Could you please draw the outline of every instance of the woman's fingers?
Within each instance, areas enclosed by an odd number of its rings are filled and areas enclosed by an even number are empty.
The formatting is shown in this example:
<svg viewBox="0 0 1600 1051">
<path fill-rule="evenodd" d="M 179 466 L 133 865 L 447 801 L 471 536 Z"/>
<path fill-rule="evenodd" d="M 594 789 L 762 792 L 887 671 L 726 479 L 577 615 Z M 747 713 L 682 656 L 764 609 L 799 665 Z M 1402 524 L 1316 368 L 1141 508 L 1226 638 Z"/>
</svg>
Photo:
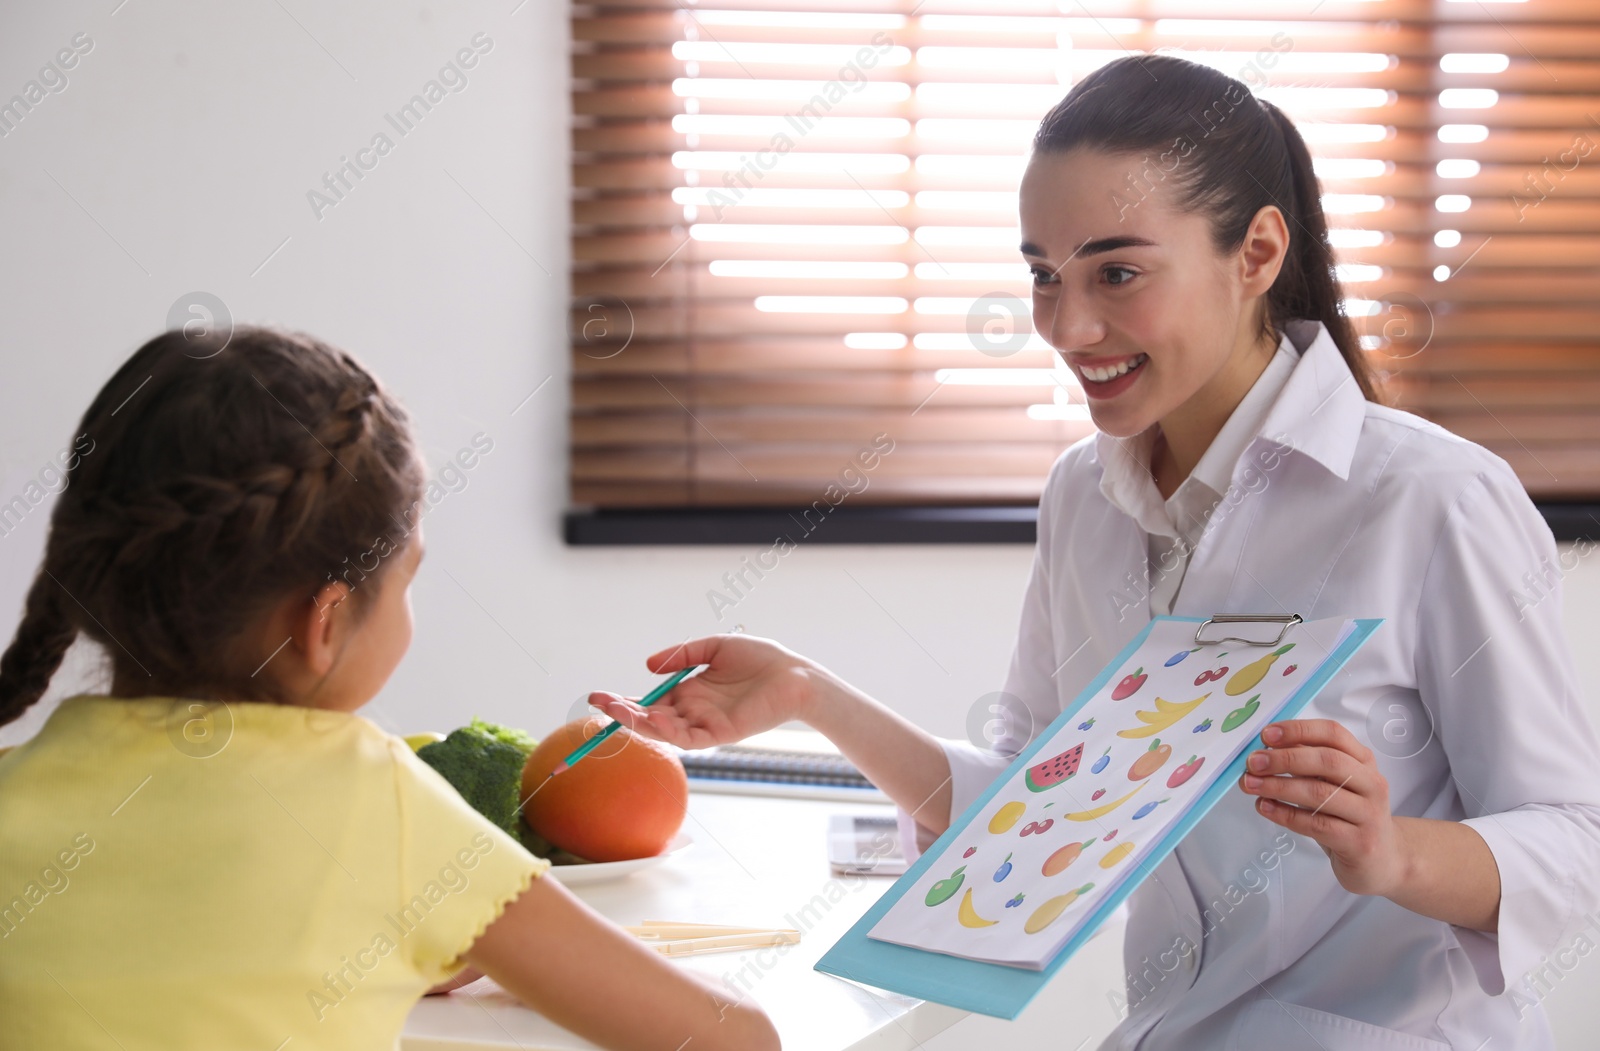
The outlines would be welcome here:
<svg viewBox="0 0 1600 1051">
<path fill-rule="evenodd" d="M 1371 752 L 1344 725 L 1329 719 L 1303 719 L 1271 724 L 1261 734 L 1268 748 L 1250 754 L 1239 786 L 1248 794 L 1257 796 L 1256 810 L 1270 821 L 1312 838 L 1339 863 L 1351 864 L 1381 848 L 1385 831 L 1391 822 L 1387 783 Z"/>
<path fill-rule="evenodd" d="M 1347 845 L 1360 831 L 1357 825 L 1341 817 L 1330 814 L 1327 809 L 1303 808 L 1264 798 L 1257 801 L 1256 808 L 1262 816 L 1285 828 L 1313 839 L 1327 852 L 1344 853 Z"/>
<path fill-rule="evenodd" d="M 634 699 L 603 692 L 591 693 L 589 702 L 628 729 L 641 735 L 687 749 L 703 748 L 737 739 L 726 717 L 712 707 L 700 706 L 687 713 L 665 697 L 646 709 Z"/>
<path fill-rule="evenodd" d="M 714 635 L 686 641 L 659 651 L 647 658 L 647 667 L 655 674 L 669 674 L 684 668 L 704 664 L 713 664 L 718 652 L 728 636 Z"/>
<path fill-rule="evenodd" d="M 1314 719 L 1294 719 L 1270 724 L 1262 730 L 1262 739 L 1271 748 L 1287 750 L 1297 746 L 1321 746 L 1336 749 L 1363 763 L 1373 761 L 1373 752 L 1358 740 L 1348 728 L 1336 720 L 1318 718 Z"/>
<path fill-rule="evenodd" d="M 631 731 L 646 737 L 681 745 L 683 734 L 680 720 L 672 720 L 670 709 L 662 708 L 660 702 L 648 709 L 641 706 L 635 700 L 604 692 L 590 694 L 589 703 Z"/>
<path fill-rule="evenodd" d="M 1368 775 L 1376 770 L 1337 748 L 1314 746 L 1299 746 L 1290 748 L 1278 747 L 1251 753 L 1247 762 L 1248 773 L 1260 776 L 1291 774 L 1299 777 L 1318 778 L 1336 784 L 1349 784 L 1357 793 L 1365 794 L 1371 779 Z"/>
<path fill-rule="evenodd" d="M 1359 820 L 1371 809 L 1369 801 L 1348 790 L 1348 786 L 1314 777 L 1284 776 L 1259 777 L 1246 773 L 1241 784 L 1248 793 L 1332 817 L 1354 822 Z"/>
</svg>

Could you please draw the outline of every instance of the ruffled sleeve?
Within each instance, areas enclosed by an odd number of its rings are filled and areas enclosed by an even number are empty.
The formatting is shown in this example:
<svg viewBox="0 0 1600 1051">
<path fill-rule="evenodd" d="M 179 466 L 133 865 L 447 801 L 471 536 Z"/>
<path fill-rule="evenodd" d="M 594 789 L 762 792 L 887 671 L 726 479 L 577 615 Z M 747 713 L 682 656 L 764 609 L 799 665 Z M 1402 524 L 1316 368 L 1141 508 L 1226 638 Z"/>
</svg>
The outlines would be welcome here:
<svg viewBox="0 0 1600 1051">
<path fill-rule="evenodd" d="M 400 817 L 400 894 L 394 912 L 387 917 L 387 934 L 394 937 L 418 971 L 433 984 L 452 976 L 464 966 L 463 955 L 510 903 L 550 868 L 550 861 L 533 856 L 522 845 L 473 809 L 445 779 L 415 756 L 402 740 L 392 739 Z"/>
</svg>

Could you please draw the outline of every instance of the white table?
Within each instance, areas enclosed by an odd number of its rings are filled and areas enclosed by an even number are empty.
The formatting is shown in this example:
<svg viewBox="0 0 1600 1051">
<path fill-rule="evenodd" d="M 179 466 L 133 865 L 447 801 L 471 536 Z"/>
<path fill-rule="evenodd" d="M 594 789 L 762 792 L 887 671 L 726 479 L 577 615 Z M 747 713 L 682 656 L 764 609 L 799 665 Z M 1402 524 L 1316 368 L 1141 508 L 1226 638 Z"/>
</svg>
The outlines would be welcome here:
<svg viewBox="0 0 1600 1051">
<path fill-rule="evenodd" d="M 676 964 L 730 979 L 735 989 L 746 989 L 772 1016 L 786 1051 L 913 1051 L 969 1016 L 963 1011 L 863 986 L 812 970 L 816 961 L 893 883 L 892 877 L 834 876 L 825 858 L 828 817 L 839 812 L 893 814 L 892 807 L 823 801 L 692 793 L 685 829 L 695 840 L 694 846 L 655 867 L 611 883 L 571 888 L 596 910 L 623 925 L 662 920 L 799 928 L 803 940 L 782 953 L 769 949 L 681 958 Z M 485 1051 L 494 1047 L 527 1051 L 576 1051 L 595 1047 L 522 1006 L 490 979 L 483 979 L 451 994 L 423 999 L 411 1013 L 401 1038 L 403 1051 Z M 1073 972 L 1099 975 L 1120 970 L 1120 937 L 1096 937 L 1062 971 L 1042 1002 Z M 1114 1020 L 1098 996 L 1086 995 L 1071 1009 L 1097 1012 L 1105 1032 Z M 1022 1026 L 1038 1002 L 1016 1024 L 982 1020 L 982 1025 Z M 1047 1013 L 1059 1013 L 1059 1001 Z"/>
</svg>

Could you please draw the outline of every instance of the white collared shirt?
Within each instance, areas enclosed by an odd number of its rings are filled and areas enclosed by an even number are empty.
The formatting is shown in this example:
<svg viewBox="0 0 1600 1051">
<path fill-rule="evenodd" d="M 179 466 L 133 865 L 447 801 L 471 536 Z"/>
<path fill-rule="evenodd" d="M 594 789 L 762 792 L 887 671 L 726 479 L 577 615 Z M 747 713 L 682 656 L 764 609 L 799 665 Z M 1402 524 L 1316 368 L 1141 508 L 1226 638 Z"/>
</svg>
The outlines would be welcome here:
<svg viewBox="0 0 1600 1051">
<path fill-rule="evenodd" d="M 1300 715 L 1339 720 L 1376 753 L 1395 814 L 1462 821 L 1483 836 L 1498 868 L 1502 891 L 1497 935 L 1467 930 L 1340 887 L 1320 846 L 1264 819 L 1242 791 L 1229 792 L 1127 901 L 1124 983 L 1106 986 L 1127 1012 L 1102 1049 L 1328 1050 L 1553 1048 L 1540 1000 L 1579 955 L 1600 939 L 1600 744 L 1581 704 L 1561 612 L 1561 563 L 1552 533 L 1503 459 L 1417 416 L 1366 401 L 1338 349 L 1320 322 L 1292 322 L 1286 328 L 1300 354 L 1231 474 L 1190 559 L 1174 614 L 1267 613 L 1385 618 L 1375 634 Z M 1101 488 L 1109 471 L 1098 435 L 1070 447 L 1053 466 L 1042 497 L 1035 557 L 1006 686 L 1026 723 L 987 752 L 965 742 L 944 741 L 952 776 L 952 814 L 963 812 L 1020 748 L 1068 705 L 1151 617 L 1148 533 Z"/>
<path fill-rule="evenodd" d="M 1096 436 L 1097 456 L 1106 467 L 1099 486 L 1106 499 L 1138 522 L 1148 535 L 1151 582 L 1150 608 L 1153 614 L 1170 614 L 1194 548 L 1230 483 L 1233 467 L 1258 432 L 1301 353 L 1286 332 L 1268 365 L 1232 413 L 1195 466 L 1170 497 L 1163 500 L 1152 478 L 1151 455 L 1160 424 L 1155 424 L 1131 438 L 1120 439 L 1099 431 Z"/>
</svg>

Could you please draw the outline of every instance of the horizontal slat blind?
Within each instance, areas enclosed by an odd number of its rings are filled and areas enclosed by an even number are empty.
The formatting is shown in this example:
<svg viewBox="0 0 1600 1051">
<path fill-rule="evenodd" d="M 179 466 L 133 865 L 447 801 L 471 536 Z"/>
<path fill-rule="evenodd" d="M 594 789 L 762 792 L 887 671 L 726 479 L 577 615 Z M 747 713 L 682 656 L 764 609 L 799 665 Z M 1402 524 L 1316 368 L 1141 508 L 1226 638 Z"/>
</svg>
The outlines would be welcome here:
<svg viewBox="0 0 1600 1051">
<path fill-rule="evenodd" d="M 1093 430 L 1076 381 L 1028 326 L 1028 276 L 1017 250 L 1015 189 L 1036 122 L 1085 73 L 1127 53 L 1168 49 L 1236 75 L 1290 112 L 1315 154 L 1352 315 L 1391 400 L 1505 456 L 1536 497 L 1593 499 L 1600 490 L 1600 50 L 1600 6 L 1590 0 L 1322 2 L 1294 21 L 1278 3 L 1144 0 L 1074 4 L 957 0 L 613 0 L 573 8 L 572 501 L 582 507 L 670 507 L 811 503 L 882 433 L 895 441 L 853 500 L 923 504 L 1033 501 L 1060 449 Z"/>
</svg>

